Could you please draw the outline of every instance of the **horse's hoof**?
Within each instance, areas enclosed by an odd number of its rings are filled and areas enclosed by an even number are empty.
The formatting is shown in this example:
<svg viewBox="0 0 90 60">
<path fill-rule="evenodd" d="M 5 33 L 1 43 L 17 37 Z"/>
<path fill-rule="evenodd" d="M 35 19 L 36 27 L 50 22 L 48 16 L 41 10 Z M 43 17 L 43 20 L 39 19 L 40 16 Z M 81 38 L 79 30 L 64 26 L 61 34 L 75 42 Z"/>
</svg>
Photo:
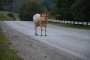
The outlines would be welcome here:
<svg viewBox="0 0 90 60">
<path fill-rule="evenodd" d="M 45 36 L 47 36 L 46 34 Z"/>
<path fill-rule="evenodd" d="M 43 36 L 42 34 L 41 36 Z"/>
<path fill-rule="evenodd" d="M 35 34 L 35 36 L 38 36 L 38 34 Z"/>
</svg>

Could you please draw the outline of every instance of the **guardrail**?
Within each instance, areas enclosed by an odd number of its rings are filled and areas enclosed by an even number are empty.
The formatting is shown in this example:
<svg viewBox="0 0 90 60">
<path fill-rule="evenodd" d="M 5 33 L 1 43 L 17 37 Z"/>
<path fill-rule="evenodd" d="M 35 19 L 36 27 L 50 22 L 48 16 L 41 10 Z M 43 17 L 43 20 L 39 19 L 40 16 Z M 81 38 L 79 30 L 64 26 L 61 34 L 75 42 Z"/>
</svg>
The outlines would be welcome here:
<svg viewBox="0 0 90 60">
<path fill-rule="evenodd" d="M 49 19 L 48 22 L 52 22 L 59 23 L 65 23 L 74 24 L 85 25 L 89 25 L 90 27 L 90 22 L 86 22 L 76 21 L 71 21 L 59 20 Z"/>
</svg>

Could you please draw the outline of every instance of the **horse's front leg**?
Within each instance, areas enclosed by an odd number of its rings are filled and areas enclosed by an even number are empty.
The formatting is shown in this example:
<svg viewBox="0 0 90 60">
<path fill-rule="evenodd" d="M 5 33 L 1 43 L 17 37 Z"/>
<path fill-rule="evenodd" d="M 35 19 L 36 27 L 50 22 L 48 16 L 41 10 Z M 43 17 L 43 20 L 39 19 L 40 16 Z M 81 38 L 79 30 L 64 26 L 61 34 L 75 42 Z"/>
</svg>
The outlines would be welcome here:
<svg viewBox="0 0 90 60">
<path fill-rule="evenodd" d="M 47 36 L 46 31 L 47 31 L 45 26 L 45 36 Z"/>
<path fill-rule="evenodd" d="M 41 32 L 41 36 L 44 36 L 42 34 L 43 28 L 42 23 L 42 19 L 40 22 Z"/>
<path fill-rule="evenodd" d="M 41 36 L 44 36 L 42 34 L 43 28 L 41 25 Z"/>
</svg>

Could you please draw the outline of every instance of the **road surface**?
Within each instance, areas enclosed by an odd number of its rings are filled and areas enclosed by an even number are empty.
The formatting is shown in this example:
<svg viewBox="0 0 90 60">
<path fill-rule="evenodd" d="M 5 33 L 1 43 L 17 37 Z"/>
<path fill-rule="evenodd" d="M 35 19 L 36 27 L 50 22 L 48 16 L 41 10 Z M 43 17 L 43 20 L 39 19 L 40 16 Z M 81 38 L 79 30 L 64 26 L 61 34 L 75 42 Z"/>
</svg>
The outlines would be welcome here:
<svg viewBox="0 0 90 60">
<path fill-rule="evenodd" d="M 33 22 L 27 21 L 29 22 L 23 21 L 5 21 L 5 24 L 7 24 L 7 26 L 11 27 L 11 28 L 16 30 L 20 32 L 25 34 L 26 35 L 30 36 L 35 39 L 40 41 L 41 42 L 45 43 L 46 44 L 54 47 L 60 50 L 70 54 L 81 58 L 85 60 L 90 60 L 90 30 L 86 30 L 78 29 L 69 28 L 57 26 L 52 25 L 48 24 L 47 31 L 47 36 L 42 36 L 41 38 L 40 33 L 40 28 L 38 28 L 38 32 L 39 36 L 35 36 L 34 33 L 34 27 Z"/>
</svg>

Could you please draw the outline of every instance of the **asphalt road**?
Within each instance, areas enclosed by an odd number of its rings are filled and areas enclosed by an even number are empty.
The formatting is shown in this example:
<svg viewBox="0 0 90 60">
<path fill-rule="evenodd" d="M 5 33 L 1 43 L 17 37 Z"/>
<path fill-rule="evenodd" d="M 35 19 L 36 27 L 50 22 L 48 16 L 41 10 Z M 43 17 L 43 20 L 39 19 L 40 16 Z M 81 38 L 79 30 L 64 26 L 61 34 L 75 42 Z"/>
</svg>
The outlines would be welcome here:
<svg viewBox="0 0 90 60">
<path fill-rule="evenodd" d="M 5 21 L 5 22 L 7 25 L 8 26 L 20 32 L 25 34 L 26 35 L 30 36 L 35 39 L 47 44 L 56 48 L 67 53 L 70 53 L 71 54 L 79 57 L 86 60 L 90 60 L 90 30 L 85 30 L 79 29 L 69 28 L 58 26 L 48 24 L 47 31 L 47 36 L 42 36 L 41 38 L 40 33 L 40 28 L 38 28 L 38 32 L 39 36 L 35 36 L 34 33 L 34 26 L 33 22 L 27 21 L 29 22 L 23 21 Z"/>
</svg>

